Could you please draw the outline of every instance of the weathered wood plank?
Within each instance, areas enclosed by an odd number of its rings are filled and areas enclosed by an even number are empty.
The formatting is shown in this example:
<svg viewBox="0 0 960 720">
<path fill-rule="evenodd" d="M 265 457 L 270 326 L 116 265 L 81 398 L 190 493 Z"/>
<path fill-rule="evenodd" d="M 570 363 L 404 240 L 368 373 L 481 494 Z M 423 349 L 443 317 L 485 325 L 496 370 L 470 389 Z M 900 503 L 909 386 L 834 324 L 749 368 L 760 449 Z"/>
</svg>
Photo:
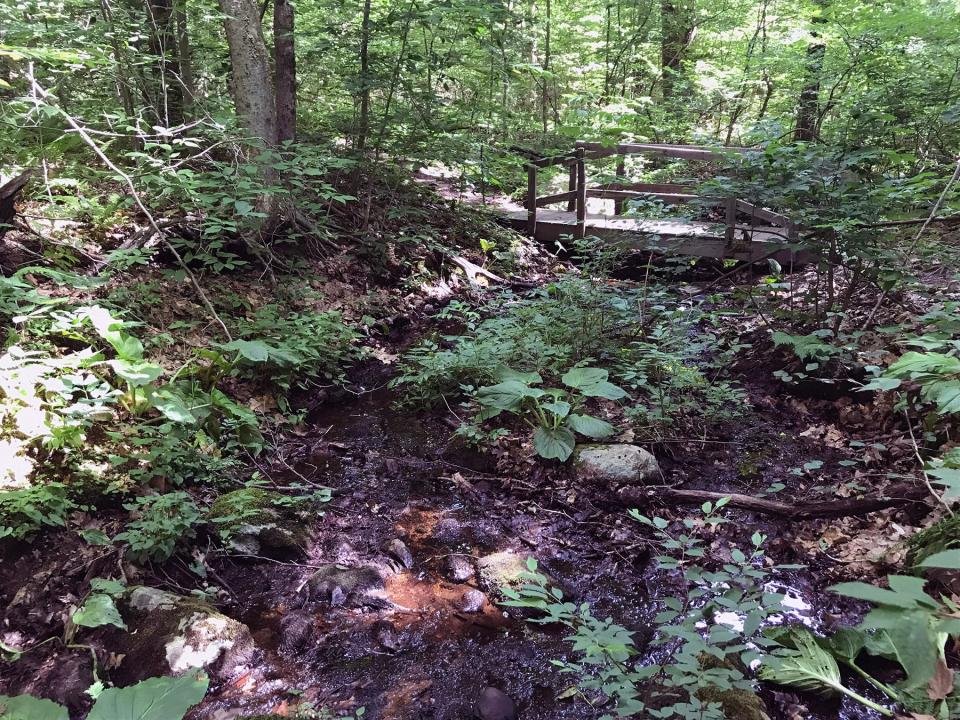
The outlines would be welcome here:
<svg viewBox="0 0 960 720">
<path fill-rule="evenodd" d="M 784 227 L 787 227 L 793 223 L 790 218 L 782 214 L 767 210 L 742 200 L 737 200 L 737 209 L 745 214 L 749 215 L 753 218 L 757 218 L 766 222 Z"/>
<path fill-rule="evenodd" d="M 644 193 L 692 193 L 694 188 L 688 185 L 673 183 L 621 183 L 613 182 L 597 185 L 595 189 L 608 190 L 613 190 L 632 191 Z"/>
<path fill-rule="evenodd" d="M 724 224 L 665 220 L 651 220 L 613 216 L 592 215 L 584 217 L 584 230 L 586 235 L 596 236 L 613 245 L 653 251 L 669 254 L 717 258 L 731 258 L 749 261 L 755 261 L 771 257 L 784 265 L 798 265 L 811 261 L 812 254 L 804 249 L 798 249 L 783 240 L 781 229 L 738 225 L 734 228 L 748 240 L 742 248 L 731 247 L 724 236 Z M 576 214 L 559 211 L 543 211 L 539 213 L 535 237 L 542 242 L 555 242 L 563 237 L 575 236 L 577 231 Z M 506 213 L 504 219 L 513 227 L 523 231 L 526 226 L 526 211 Z"/>
<path fill-rule="evenodd" d="M 576 190 L 544 196 L 537 198 L 536 203 L 537 207 L 541 207 L 552 204 L 567 201 L 575 201 L 577 195 Z"/>
<path fill-rule="evenodd" d="M 530 236 L 535 236 L 537 220 L 537 207 L 536 203 L 537 189 L 537 167 L 533 165 L 528 165 L 527 169 L 528 175 L 528 184 L 526 204 L 527 212 L 527 231 Z"/>
<path fill-rule="evenodd" d="M 586 195 L 585 152 L 582 148 L 577 148 L 576 152 L 577 156 L 577 162 L 576 166 L 577 172 L 576 195 L 576 238 L 583 238 L 585 234 L 586 202 Z"/>
<path fill-rule="evenodd" d="M 726 147 L 686 146 L 654 144 L 619 144 L 615 146 L 607 146 L 601 143 L 577 141 L 576 145 L 578 149 L 584 149 L 589 153 L 591 158 L 597 158 L 628 154 L 649 154 L 693 160 L 712 161 L 723 160 L 728 152 L 739 153 L 757 150 L 752 148 Z"/>
<path fill-rule="evenodd" d="M 605 199 L 624 200 L 647 197 L 654 197 L 670 204 L 686 203 L 701 199 L 696 194 L 682 193 L 656 192 L 641 192 L 622 190 L 588 189 L 586 193 L 588 197 Z"/>
</svg>

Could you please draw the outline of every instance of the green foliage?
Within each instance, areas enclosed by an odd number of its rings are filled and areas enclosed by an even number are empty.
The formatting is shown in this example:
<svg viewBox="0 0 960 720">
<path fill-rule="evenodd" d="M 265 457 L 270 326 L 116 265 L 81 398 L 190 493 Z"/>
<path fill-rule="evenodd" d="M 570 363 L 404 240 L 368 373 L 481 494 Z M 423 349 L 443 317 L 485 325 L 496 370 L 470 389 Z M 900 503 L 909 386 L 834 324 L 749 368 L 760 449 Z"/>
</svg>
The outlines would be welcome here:
<svg viewBox="0 0 960 720">
<path fill-rule="evenodd" d="M 236 140 L 238 158 L 233 161 L 212 160 L 202 165 L 185 165 L 181 156 L 194 152 L 204 144 L 216 142 L 211 138 L 190 136 L 170 136 L 163 142 L 147 142 L 142 149 L 126 154 L 129 161 L 140 170 L 139 180 L 150 194 L 153 204 L 175 207 L 198 222 L 198 231 L 173 238 L 172 242 L 187 263 L 214 273 L 233 271 L 248 264 L 231 238 L 257 232 L 267 215 L 264 209 L 273 202 L 293 203 L 321 229 L 326 230 L 324 219 L 332 203 L 343 203 L 354 198 L 339 192 L 326 181 L 329 173 L 353 167 L 353 160 L 333 156 L 317 145 L 290 145 L 278 150 L 264 150 L 251 143 Z M 284 178 L 284 184 L 264 185 L 264 170 Z M 256 153 L 256 161 L 245 161 L 240 153 Z M 296 243 L 302 236 L 293 231 L 287 239 Z"/>
<path fill-rule="evenodd" d="M 24 695 L 13 697 L 0 695 L 0 716 L 5 720 L 69 720 L 69 715 L 66 708 L 50 700 L 37 698 L 29 695 Z"/>
<path fill-rule="evenodd" d="M 0 538 L 8 536 L 24 539 L 43 527 L 61 527 L 65 526 L 68 513 L 75 509 L 75 504 L 69 497 L 68 487 L 61 483 L 49 483 L 16 490 L 0 491 Z"/>
<path fill-rule="evenodd" d="M 753 686 L 744 669 L 776 645 L 759 631 L 768 617 L 780 611 L 782 597 L 764 590 L 770 574 L 764 565 L 761 547 L 766 537 L 755 533 L 750 555 L 734 548 L 730 562 L 708 569 L 705 538 L 698 536 L 699 530 L 725 522 L 719 514 L 727 500 L 704 504 L 702 519 L 685 519 L 679 532 L 670 532 L 670 522 L 660 517 L 649 518 L 631 510 L 630 516 L 655 530 L 666 553 L 657 557 L 661 570 L 672 575 L 679 572 L 682 582 L 681 594 L 663 599 L 663 608 L 656 616 L 655 652 L 642 665 L 631 631 L 611 621 L 595 618 L 588 604 L 563 603 L 563 592 L 548 585 L 547 577 L 536 572 L 536 562 L 528 560 L 527 583 L 518 590 L 503 588 L 507 606 L 538 611 L 530 622 L 563 624 L 574 632 L 567 638 L 578 656 L 577 662 L 554 662 L 563 672 L 572 674 L 579 689 L 593 705 L 613 705 L 618 716 L 641 715 L 658 718 L 691 717 L 720 720 L 725 717 L 721 702 L 701 700 L 732 689 L 752 692 Z M 720 619 L 731 612 L 739 619 L 734 623 Z"/>
<path fill-rule="evenodd" d="M 519 416 L 534 430 L 533 443 L 536 451 L 542 458 L 566 461 L 576 447 L 575 433 L 594 439 L 601 439 L 614 434 L 615 428 L 604 420 L 577 412 L 588 398 L 622 399 L 626 395 L 625 391 L 608 381 L 608 371 L 596 368 L 577 367 L 565 373 L 560 380 L 568 389 L 531 387 L 544 381 L 537 373 L 520 373 L 503 367 L 497 373 L 501 382 L 494 385 L 479 388 L 473 397 L 481 409 L 475 422 L 483 422 L 494 418 L 505 412 Z"/>
<path fill-rule="evenodd" d="M 91 591 L 87 596 L 82 605 L 72 614 L 71 619 L 74 625 L 84 627 L 94 628 L 109 625 L 126 630 L 126 626 L 115 604 L 115 598 L 123 594 L 126 590 L 126 584 L 121 582 L 102 578 L 93 578 L 90 583 Z"/>
<path fill-rule="evenodd" d="M 181 720 L 188 710 L 201 701 L 206 693 L 209 681 L 205 674 L 187 674 L 179 677 L 166 677 L 150 678 L 134 685 L 123 688 L 109 688 L 102 691 L 98 697 L 86 720 Z"/>
<path fill-rule="evenodd" d="M 701 316 L 696 312 L 664 309 L 645 333 L 643 339 L 634 341 L 624 348 L 617 363 L 619 376 L 638 400 L 625 410 L 637 431 L 657 441 L 683 430 L 701 435 L 706 425 L 732 420 L 743 414 L 745 402 L 743 392 L 729 382 L 719 378 L 728 356 L 712 333 L 696 328 Z"/>
<path fill-rule="evenodd" d="M 184 492 L 173 492 L 159 495 L 143 496 L 123 506 L 135 516 L 133 520 L 127 524 L 125 531 L 117 535 L 113 540 L 123 542 L 127 545 L 129 554 L 134 560 L 163 562 L 171 557 L 179 545 L 188 541 L 194 537 L 194 527 L 201 517 L 200 512 L 190 496 Z"/>
<path fill-rule="evenodd" d="M 792 686 L 802 690 L 818 693 L 843 693 L 858 702 L 888 717 L 894 717 L 892 712 L 844 686 L 841 680 L 840 670 L 832 654 L 822 647 L 817 638 L 805 628 L 795 626 L 772 634 L 788 648 L 770 654 L 761 669 L 760 674 L 762 678 L 778 683 Z"/>
<path fill-rule="evenodd" d="M 150 678 L 134 685 L 122 688 L 107 688 L 95 693 L 95 702 L 85 720 L 182 720 L 189 709 L 199 703 L 206 693 L 209 681 L 206 675 L 187 674 L 179 677 L 162 677 Z M 0 696 L 0 716 L 5 720 L 66 720 L 68 716 L 67 709 L 51 701 L 25 695 L 16 697 Z"/>
<path fill-rule="evenodd" d="M 907 352 L 864 387 L 865 390 L 878 390 L 887 391 L 900 388 L 907 379 L 914 384 L 921 400 L 932 405 L 939 415 L 948 415 L 960 413 L 960 359 L 954 355 L 935 352 L 912 352 Z"/>
<path fill-rule="evenodd" d="M 234 368 L 241 377 L 252 378 L 266 376 L 272 384 L 285 391 L 294 386 L 307 387 L 312 381 L 329 382 L 342 381 L 344 368 L 360 356 L 355 344 L 360 335 L 336 312 L 310 313 L 286 312 L 277 304 L 267 304 L 257 309 L 250 318 L 241 320 L 238 324 L 239 339 L 219 347 L 235 354 Z"/>
<path fill-rule="evenodd" d="M 777 653 L 764 671 L 766 678 L 803 688 L 817 688 L 843 692 L 863 704 L 891 717 L 893 713 L 843 687 L 840 683 L 834 657 L 843 662 L 907 711 L 939 717 L 952 717 L 960 706 L 954 687 L 943 688 L 935 679 L 939 669 L 946 667 L 945 646 L 949 639 L 960 637 L 959 605 L 945 597 L 938 600 L 925 592 L 925 580 L 921 577 L 893 575 L 887 577 L 888 589 L 861 582 L 848 582 L 833 586 L 831 590 L 845 596 L 872 603 L 874 607 L 856 629 L 845 629 L 826 639 L 818 640 L 805 631 L 795 630 L 790 636 L 777 638 L 789 649 Z M 856 661 L 862 652 L 897 663 L 903 671 L 904 679 L 892 686 L 880 682 L 861 669 Z M 930 554 L 918 564 L 921 569 L 960 569 L 960 550 L 950 549 Z"/>
<path fill-rule="evenodd" d="M 400 366 L 400 374 L 391 383 L 403 393 L 407 402 L 430 405 L 459 394 L 462 386 L 477 387 L 495 380 L 499 367 L 510 367 L 522 372 L 533 372 L 545 377 L 557 377 L 571 367 L 592 358 L 596 359 L 615 351 L 618 337 L 613 331 L 633 317 L 632 301 L 636 293 L 618 293 L 601 285 L 574 279 L 551 284 L 522 298 L 507 292 L 483 308 L 490 316 L 478 322 L 476 315 L 462 314 L 466 332 L 460 335 L 449 335 L 421 342 L 405 354 Z"/>
</svg>

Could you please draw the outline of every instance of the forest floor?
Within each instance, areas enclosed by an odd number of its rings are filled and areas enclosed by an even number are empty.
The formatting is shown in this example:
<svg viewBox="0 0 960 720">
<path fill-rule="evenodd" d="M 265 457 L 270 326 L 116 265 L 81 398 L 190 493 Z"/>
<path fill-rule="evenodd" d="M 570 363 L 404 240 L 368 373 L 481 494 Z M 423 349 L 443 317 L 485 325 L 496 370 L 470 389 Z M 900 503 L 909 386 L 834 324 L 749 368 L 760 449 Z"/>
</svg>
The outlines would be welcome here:
<svg viewBox="0 0 960 720">
<path fill-rule="evenodd" d="M 515 612 L 498 604 L 499 591 L 476 566 L 492 555 L 532 558 L 569 597 L 633 631 L 640 647 L 650 638 L 670 582 L 650 558 L 655 553 L 647 529 L 629 518 L 617 488 L 581 483 L 567 467 L 531 458 L 529 446 L 513 447 L 519 455 L 510 465 L 452 438 L 458 419 L 450 408 L 405 409 L 390 383 L 398 358 L 419 339 L 450 330 L 436 312 L 452 297 L 471 303 L 498 289 L 449 285 L 438 299 L 435 286 L 376 287 L 344 272 L 338 280 L 341 310 L 358 297 L 376 295 L 380 328 L 365 340 L 371 354 L 351 368 L 342 387 L 299 390 L 293 404 L 306 412 L 297 426 L 276 429 L 272 449 L 252 462 L 272 488 L 301 483 L 332 488 L 332 498 L 309 522 L 309 540 L 299 552 L 251 557 L 199 548 L 211 579 L 224 589 L 217 609 L 249 627 L 255 647 L 242 672 L 213 683 L 205 700 L 187 717 L 220 720 L 264 714 L 291 715 L 306 702 L 336 713 L 365 708 L 365 718 L 394 720 L 470 718 L 484 687 L 498 687 L 514 700 L 523 720 L 597 717 L 603 713 L 569 691 L 571 676 L 558 671 L 552 661 L 574 658 L 562 628 L 531 625 Z M 913 463 L 913 446 L 869 396 L 788 387 L 770 374 L 785 364 L 763 335 L 754 312 L 730 310 L 722 321 L 757 344 L 737 357 L 724 378 L 745 391 L 745 413 L 695 437 L 672 437 L 646 445 L 659 459 L 664 486 L 769 497 L 788 504 L 841 499 L 878 486 Z M 805 568 L 772 575 L 770 590 L 785 593 L 793 620 L 824 631 L 851 624 L 865 607 L 824 591 L 838 580 L 875 579 L 903 558 L 903 542 L 932 508 L 906 500 L 901 506 L 859 517 L 799 521 L 732 508 L 710 535 L 708 557 L 721 562 L 758 531 L 769 536 L 765 549 L 772 562 L 804 564 Z M 109 574 L 120 562 L 113 548 L 85 544 L 74 529 L 46 530 L 32 542 L 9 542 L 1 548 L 0 583 L 4 644 L 29 646 L 60 633 L 64 615 L 92 577 Z M 75 713 L 85 706 L 91 647 L 103 673 L 118 685 L 164 671 L 162 656 L 124 657 L 110 646 L 116 633 L 100 628 L 80 642 L 42 644 L 0 670 L 0 693 L 29 692 L 67 702 Z M 771 719 L 876 717 L 849 700 L 824 700 L 767 685 L 761 693 Z M 183 561 L 122 571 L 129 579 L 182 594 L 199 585 Z M 533 259 L 510 279 L 519 295 L 578 269 L 532 249 Z M 372 569 L 368 586 L 343 593 L 313 593 L 307 579 L 334 564 L 355 570 Z M 658 282 L 681 303 L 701 293 L 723 269 L 710 267 Z M 710 289 L 714 301 L 736 308 L 737 283 L 752 285 L 757 279 L 745 274 Z M 692 508 L 660 502 L 653 486 L 647 511 L 672 520 L 686 516 Z M 251 275 L 231 279 L 230 290 L 241 297 L 268 291 Z M 607 281 L 610 288 L 638 289 L 645 279 L 637 270 Z M 118 508 L 97 515 L 97 527 L 119 527 L 124 512 Z M 153 281 L 148 271 L 126 278 L 128 288 Z M 253 402 L 257 389 L 234 387 L 234 394 Z"/>
</svg>

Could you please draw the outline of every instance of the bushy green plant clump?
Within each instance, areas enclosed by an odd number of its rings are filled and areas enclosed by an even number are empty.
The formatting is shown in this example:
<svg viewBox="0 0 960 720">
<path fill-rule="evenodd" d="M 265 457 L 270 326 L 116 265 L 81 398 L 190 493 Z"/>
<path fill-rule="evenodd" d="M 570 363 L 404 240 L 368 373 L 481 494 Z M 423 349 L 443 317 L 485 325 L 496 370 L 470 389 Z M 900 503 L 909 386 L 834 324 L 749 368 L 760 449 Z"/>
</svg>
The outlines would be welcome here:
<svg viewBox="0 0 960 720">
<path fill-rule="evenodd" d="M 247 264 L 248 260 L 231 245 L 230 238 L 259 229 L 265 215 L 262 209 L 266 198 L 293 203 L 309 218 L 316 231 L 329 232 L 323 222 L 330 204 L 354 199 L 337 191 L 326 179 L 330 172 L 352 167 L 355 161 L 333 156 L 317 146 L 288 146 L 279 150 L 238 147 L 256 153 L 258 162 L 227 162 L 214 159 L 202 165 L 185 166 L 176 158 L 200 144 L 197 137 L 171 137 L 162 143 L 146 143 L 142 149 L 128 154 L 128 158 L 140 168 L 139 178 L 156 206 L 176 206 L 196 223 L 199 232 L 174 236 L 171 240 L 187 263 L 217 273 L 234 270 Z M 285 179 L 283 184 L 263 186 L 264 166 Z M 287 235 L 290 242 L 296 242 L 302 238 L 296 230 Z"/>
<path fill-rule="evenodd" d="M 400 375 L 391 383 L 400 390 L 407 402 L 430 405 L 458 395 L 462 386 L 477 387 L 494 381 L 499 367 L 508 367 L 521 372 L 535 372 L 548 379 L 556 378 L 571 367 L 590 358 L 601 360 L 616 352 L 621 326 L 634 318 L 633 305 L 635 291 L 617 291 L 586 280 L 574 279 L 553 283 L 523 298 L 508 293 L 483 308 L 486 320 L 468 315 L 464 317 L 465 331 L 462 335 L 448 335 L 421 342 L 406 353 L 400 366 Z"/>
<path fill-rule="evenodd" d="M 253 379 L 266 375 L 271 383 L 282 390 L 288 390 L 295 385 L 304 387 L 313 380 L 328 383 L 342 380 L 347 365 L 360 357 L 356 343 L 360 334 L 344 322 L 342 316 L 336 312 L 310 313 L 288 312 L 273 303 L 257 309 L 250 318 L 238 321 L 238 331 L 242 339 L 221 346 L 237 353 L 235 367 L 239 375 Z"/>
<path fill-rule="evenodd" d="M 44 526 L 63 527 L 66 523 L 67 515 L 77 506 L 70 498 L 67 486 L 61 483 L 49 483 L 16 490 L 0 491 L 0 538 L 11 537 L 22 539 L 27 537 L 37 529 Z"/>
<path fill-rule="evenodd" d="M 146 560 L 161 562 L 170 558 L 178 547 L 195 537 L 195 526 L 202 516 L 192 498 L 186 492 L 173 492 L 159 495 L 143 496 L 123 506 L 134 515 L 134 519 L 128 523 L 125 530 L 113 539 L 125 543 L 132 558 L 139 561 Z"/>
<path fill-rule="evenodd" d="M 625 410 L 636 430 L 643 436 L 653 440 L 661 440 L 683 428 L 700 430 L 702 426 L 731 420 L 743 414 L 745 407 L 745 394 L 731 382 L 718 378 L 729 354 L 720 352 L 719 343 L 713 334 L 696 326 L 704 317 L 698 312 L 663 309 L 641 339 L 633 341 L 623 349 L 617 363 L 619 378 L 637 400 Z"/>
</svg>

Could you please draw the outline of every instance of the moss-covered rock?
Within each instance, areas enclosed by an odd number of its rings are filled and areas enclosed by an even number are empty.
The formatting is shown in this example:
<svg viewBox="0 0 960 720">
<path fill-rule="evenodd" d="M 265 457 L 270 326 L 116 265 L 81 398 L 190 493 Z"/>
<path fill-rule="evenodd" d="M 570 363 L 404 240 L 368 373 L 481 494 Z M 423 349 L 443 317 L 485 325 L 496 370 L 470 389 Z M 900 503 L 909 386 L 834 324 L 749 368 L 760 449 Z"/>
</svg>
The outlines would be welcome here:
<svg viewBox="0 0 960 720">
<path fill-rule="evenodd" d="M 501 588 L 508 587 L 516 589 L 531 581 L 524 575 L 530 572 L 527 562 L 530 555 L 507 550 L 487 555 L 478 559 L 477 568 L 481 585 L 491 594 L 501 595 Z M 542 568 L 538 568 L 537 573 L 545 574 Z M 548 577 L 548 582 L 553 583 L 552 579 Z"/>
<path fill-rule="evenodd" d="M 215 680 L 228 680 L 242 667 L 250 663 L 256 650 L 250 631 L 245 625 L 222 614 L 210 605 L 194 598 L 186 597 L 154 588 L 139 586 L 130 589 L 119 604 L 129 632 L 119 632 L 114 645 L 124 656 L 121 672 L 128 683 L 156 676 L 182 673 L 194 668 L 205 668 Z"/>
<path fill-rule="evenodd" d="M 306 513 L 301 505 L 291 505 L 289 496 L 259 488 L 243 488 L 222 495 L 214 502 L 207 514 L 207 519 L 218 531 L 221 537 L 236 551 L 247 554 L 259 555 L 266 551 L 287 551 L 300 550 L 310 541 Z"/>
<path fill-rule="evenodd" d="M 379 592 L 384 589 L 384 579 L 376 569 L 371 567 L 357 567 L 351 568 L 335 564 L 331 564 L 320 568 L 306 581 L 304 588 L 310 600 L 320 601 L 324 600 L 329 601 L 334 605 L 340 605 L 350 596 L 356 597 Z"/>
<path fill-rule="evenodd" d="M 729 720 L 770 720 L 766 712 L 766 708 L 760 697 L 751 689 L 744 687 L 731 687 L 723 688 L 715 686 L 708 686 L 699 689 L 696 693 L 697 698 L 704 703 L 720 703 L 725 716 Z M 701 668 L 705 671 L 717 669 L 733 670 L 739 672 L 746 672 L 746 668 L 729 655 L 724 661 L 710 654 L 703 653 L 700 658 Z"/>
</svg>

